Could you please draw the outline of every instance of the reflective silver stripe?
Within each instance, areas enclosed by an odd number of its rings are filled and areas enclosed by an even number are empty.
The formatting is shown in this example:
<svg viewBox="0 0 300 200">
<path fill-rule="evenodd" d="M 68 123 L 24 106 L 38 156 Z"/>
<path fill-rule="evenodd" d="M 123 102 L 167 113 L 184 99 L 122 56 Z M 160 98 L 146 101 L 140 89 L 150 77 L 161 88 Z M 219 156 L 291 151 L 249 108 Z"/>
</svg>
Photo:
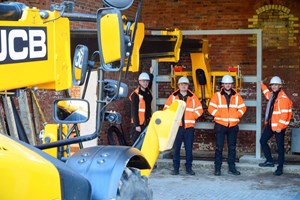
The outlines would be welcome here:
<svg viewBox="0 0 300 200">
<path fill-rule="evenodd" d="M 192 99 L 193 106 L 191 107 L 195 108 L 195 101 L 196 100 Z"/>
<path fill-rule="evenodd" d="M 195 120 L 184 120 L 186 124 L 187 123 L 195 124 Z"/>
<path fill-rule="evenodd" d="M 289 121 L 279 120 L 279 123 L 286 125 L 290 124 L 289 123 Z"/>
<path fill-rule="evenodd" d="M 288 109 L 289 110 L 285 109 L 282 109 L 281 112 L 284 113 L 288 113 L 292 111 Z"/>
<path fill-rule="evenodd" d="M 239 119 L 237 118 L 223 118 L 217 117 L 214 119 L 226 122 L 239 122 Z"/>
<path fill-rule="evenodd" d="M 145 109 L 141 109 L 140 107 L 139 112 L 145 112 Z"/>
<path fill-rule="evenodd" d="M 277 114 L 277 115 L 282 113 L 279 111 L 273 111 L 273 114 Z"/>
<path fill-rule="evenodd" d="M 244 112 L 242 110 L 238 110 L 238 112 L 240 112 L 243 116 L 244 114 Z"/>
<path fill-rule="evenodd" d="M 237 105 L 231 104 L 228 106 L 231 108 L 238 108 Z M 226 105 L 226 107 L 227 107 L 227 106 Z"/>
<path fill-rule="evenodd" d="M 172 104 L 175 100 L 175 97 L 176 96 L 172 95 Z"/>
<path fill-rule="evenodd" d="M 277 125 L 279 124 L 275 123 L 270 124 L 273 126 L 271 127 L 275 126 L 273 127 L 277 127 Z"/>
<path fill-rule="evenodd" d="M 230 121 L 226 118 L 215 118 L 220 121 L 228 122 Z"/>
<path fill-rule="evenodd" d="M 192 108 L 186 108 L 186 111 L 194 112 L 194 109 Z"/>
<path fill-rule="evenodd" d="M 195 113 L 199 116 L 200 116 L 202 115 L 198 112 L 200 111 L 195 111 Z"/>
<path fill-rule="evenodd" d="M 229 121 L 232 122 L 238 122 L 240 120 L 237 118 L 229 118 Z"/>
<path fill-rule="evenodd" d="M 212 112 L 213 117 L 218 110 L 216 109 L 215 108 Z"/>
<path fill-rule="evenodd" d="M 226 118 L 215 117 L 216 121 L 217 120 L 228 122 L 228 119 Z"/>
<path fill-rule="evenodd" d="M 263 92 L 264 94 L 270 91 L 267 89 L 263 90 Z"/>
<path fill-rule="evenodd" d="M 245 106 L 244 102 L 243 104 L 239 105 L 238 108 L 246 107 Z"/>
<path fill-rule="evenodd" d="M 166 105 L 165 104 L 164 108 L 168 108 L 170 106 Z"/>
<path fill-rule="evenodd" d="M 195 110 L 202 109 L 202 106 L 197 106 L 199 107 L 195 108 Z"/>
<path fill-rule="evenodd" d="M 218 107 L 217 104 L 210 102 L 209 105 L 217 108 Z"/>
<path fill-rule="evenodd" d="M 220 92 L 217 93 L 218 97 L 218 101 L 219 103 L 218 108 L 220 106 L 222 101 L 221 100 L 221 96 Z"/>
<path fill-rule="evenodd" d="M 220 108 L 227 108 L 227 105 L 225 104 L 221 105 L 221 104 L 217 107 Z"/>
</svg>

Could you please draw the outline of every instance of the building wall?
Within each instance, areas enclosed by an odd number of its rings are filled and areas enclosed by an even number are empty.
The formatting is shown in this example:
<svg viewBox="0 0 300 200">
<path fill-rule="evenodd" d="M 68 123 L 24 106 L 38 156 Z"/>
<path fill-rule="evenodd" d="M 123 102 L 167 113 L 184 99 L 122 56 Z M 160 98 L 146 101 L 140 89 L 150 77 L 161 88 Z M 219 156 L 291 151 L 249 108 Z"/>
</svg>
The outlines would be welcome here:
<svg viewBox="0 0 300 200">
<path fill-rule="evenodd" d="M 262 75 L 264 80 L 268 82 L 272 76 L 279 75 L 282 79 L 284 83 L 284 89 L 288 95 L 293 101 L 293 116 L 290 126 L 287 131 L 286 140 L 286 151 L 290 153 L 291 135 L 291 128 L 299 127 L 300 120 L 299 113 L 299 80 L 300 51 L 299 18 L 300 2 L 293 0 L 250 0 L 246 1 L 232 0 L 156 0 L 152 1 L 143 1 L 142 9 L 140 18 L 145 24 L 146 29 L 155 28 L 178 28 L 182 30 L 212 30 L 235 29 L 243 29 L 256 28 L 263 29 L 264 38 Z M 209 42 L 209 57 L 212 70 L 224 70 L 229 66 L 240 65 L 243 74 L 248 75 L 254 75 L 256 72 L 256 47 L 252 44 L 255 40 L 254 36 L 236 35 L 212 36 L 205 35 L 201 36 L 194 36 L 190 38 L 207 39 Z M 214 150 L 214 136 L 212 131 L 208 130 L 197 130 L 194 147 L 195 150 L 205 150 L 210 151 Z M 130 119 L 130 103 L 128 99 L 118 102 L 114 102 L 107 109 L 118 110 L 121 112 L 123 119 L 123 128 L 126 133 L 126 137 L 129 141 Z M 238 139 L 238 152 L 253 153 L 255 150 L 255 133 L 247 131 L 240 131 Z M 75 1 L 75 12 L 96 13 L 97 9 L 104 6 L 100 1 Z M 256 94 L 255 82 L 248 84 L 244 84 L 240 92 L 245 99 L 255 98 Z M 44 9 L 48 9 L 51 3 L 60 3 L 60 1 L 46 1 L 37 0 L 33 1 L 23 1 L 29 6 L 34 6 Z M 128 77 L 122 81 L 128 84 L 130 93 L 137 85 L 137 78 L 139 73 L 129 73 Z M 161 96 L 166 97 L 172 92 L 172 88 L 165 84 L 159 86 L 159 92 Z M 71 22 L 72 28 L 95 28 L 95 23 L 83 23 Z M 249 109 L 242 121 L 255 122 L 255 110 Z M 170 74 L 170 63 L 160 63 L 159 74 Z M 107 144 L 106 133 L 109 124 L 104 124 L 101 137 L 99 139 L 99 144 Z M 142 60 L 141 63 L 140 71 L 148 71 L 151 64 L 151 60 Z M 187 66 L 191 65 L 188 54 L 182 54 L 179 63 Z M 128 18 L 133 18 L 137 4 L 137 0 L 130 9 L 125 11 Z M 206 114 L 199 121 L 212 121 L 211 117 Z M 45 112 L 47 112 L 49 103 L 45 97 L 41 96 L 45 104 Z M 272 151 L 276 150 L 273 139 L 272 144 Z M 264 100 L 262 105 L 264 110 L 267 102 Z M 51 117 L 47 115 L 47 120 L 51 121 Z M 283 7 L 272 7 L 272 5 L 277 5 Z"/>
<path fill-rule="evenodd" d="M 299 14 L 300 2 L 296 1 L 282 0 L 260 0 L 252 1 L 220 0 L 216 1 L 204 0 L 199 1 L 195 0 L 182 0 L 168 1 L 159 0 L 155 1 L 147 1 L 143 2 L 142 18 L 146 28 L 178 28 L 182 30 L 215 30 L 238 29 L 245 29 L 254 28 L 263 30 L 263 64 L 262 73 L 263 79 L 267 84 L 273 75 L 277 75 L 281 77 L 284 83 L 284 89 L 293 102 L 293 116 L 290 126 L 287 131 L 286 140 L 286 151 L 290 153 L 291 135 L 291 128 L 299 127 L 299 86 L 299 66 L 300 62 L 299 33 Z M 237 35 L 211 36 L 203 35 L 195 38 L 207 39 L 209 42 L 209 51 L 210 65 L 213 70 L 224 70 L 229 66 L 240 65 L 243 75 L 252 75 L 256 73 L 256 48 L 254 44 L 257 39 L 250 35 Z M 201 150 L 213 150 L 214 146 L 214 136 L 211 131 L 203 130 L 197 130 L 194 148 Z M 239 152 L 248 152 L 253 153 L 255 150 L 255 133 L 250 131 L 240 131 L 237 146 Z M 255 98 L 256 94 L 255 83 L 247 83 L 242 86 L 240 92 L 245 99 Z M 255 110 L 251 107 L 247 112 L 242 121 L 247 122 L 255 122 Z M 188 56 L 181 54 L 180 64 L 191 65 Z M 164 85 L 160 87 L 163 96 L 166 89 Z M 271 147 L 275 152 L 276 146 L 273 139 Z M 263 113 L 265 109 L 266 102 L 263 98 Z M 202 120 L 210 120 L 209 116 L 205 116 Z"/>
</svg>

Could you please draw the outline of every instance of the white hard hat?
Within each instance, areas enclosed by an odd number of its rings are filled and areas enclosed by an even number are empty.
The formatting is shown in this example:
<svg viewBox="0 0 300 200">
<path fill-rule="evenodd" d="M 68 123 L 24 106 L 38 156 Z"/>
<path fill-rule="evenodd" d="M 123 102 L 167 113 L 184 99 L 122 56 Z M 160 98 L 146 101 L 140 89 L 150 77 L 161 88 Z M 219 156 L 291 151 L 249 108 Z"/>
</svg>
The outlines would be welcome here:
<svg viewBox="0 0 300 200">
<path fill-rule="evenodd" d="M 230 75 L 224 75 L 221 82 L 224 83 L 233 83 L 234 82 L 233 79 Z"/>
<path fill-rule="evenodd" d="M 277 76 L 276 76 L 272 77 L 272 79 L 270 80 L 270 84 L 280 84 L 281 86 L 282 82 L 281 79 Z"/>
<path fill-rule="evenodd" d="M 182 83 L 186 83 L 189 84 L 189 79 L 186 77 L 184 76 L 180 78 L 179 77 L 178 84 Z"/>
<path fill-rule="evenodd" d="M 139 76 L 138 80 L 146 80 L 150 81 L 150 77 L 149 76 L 146 72 L 142 72 Z"/>
</svg>

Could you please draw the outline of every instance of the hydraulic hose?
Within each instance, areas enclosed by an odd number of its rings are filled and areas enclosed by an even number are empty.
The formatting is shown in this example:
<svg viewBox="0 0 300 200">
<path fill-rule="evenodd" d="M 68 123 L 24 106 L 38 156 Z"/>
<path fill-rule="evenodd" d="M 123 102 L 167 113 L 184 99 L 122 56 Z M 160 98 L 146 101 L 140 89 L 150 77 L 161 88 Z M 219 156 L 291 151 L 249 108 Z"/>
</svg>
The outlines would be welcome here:
<svg viewBox="0 0 300 200">
<path fill-rule="evenodd" d="M 28 6 L 22 3 L 12 2 L 3 2 L 5 3 L 0 3 L 0 20 L 9 21 L 18 21 L 21 17 L 23 12 L 22 9 Z"/>
</svg>

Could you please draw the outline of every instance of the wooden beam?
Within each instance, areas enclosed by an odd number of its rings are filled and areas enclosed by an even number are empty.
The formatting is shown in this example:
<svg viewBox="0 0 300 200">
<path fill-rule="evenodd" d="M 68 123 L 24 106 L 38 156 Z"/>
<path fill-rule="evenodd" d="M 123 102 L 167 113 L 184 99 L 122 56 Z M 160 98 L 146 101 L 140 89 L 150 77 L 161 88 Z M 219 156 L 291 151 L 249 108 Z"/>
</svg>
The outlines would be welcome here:
<svg viewBox="0 0 300 200">
<path fill-rule="evenodd" d="M 20 116 L 25 132 L 30 143 L 30 144 L 35 145 L 36 145 L 36 136 L 33 125 L 30 110 L 28 104 L 27 92 L 25 90 L 21 90 L 18 99 L 19 104 Z"/>
<path fill-rule="evenodd" d="M 10 136 L 15 138 L 19 140 L 18 133 L 14 117 L 10 97 L 6 96 L 2 96 L 4 107 L 4 109 L 8 126 Z"/>
<path fill-rule="evenodd" d="M 3 110 L 2 114 L 0 111 L 0 133 L 3 134 L 7 134 L 7 130 L 5 125 L 4 114 L 3 111 L 4 112 L 4 103 L 3 105 Z"/>
</svg>

